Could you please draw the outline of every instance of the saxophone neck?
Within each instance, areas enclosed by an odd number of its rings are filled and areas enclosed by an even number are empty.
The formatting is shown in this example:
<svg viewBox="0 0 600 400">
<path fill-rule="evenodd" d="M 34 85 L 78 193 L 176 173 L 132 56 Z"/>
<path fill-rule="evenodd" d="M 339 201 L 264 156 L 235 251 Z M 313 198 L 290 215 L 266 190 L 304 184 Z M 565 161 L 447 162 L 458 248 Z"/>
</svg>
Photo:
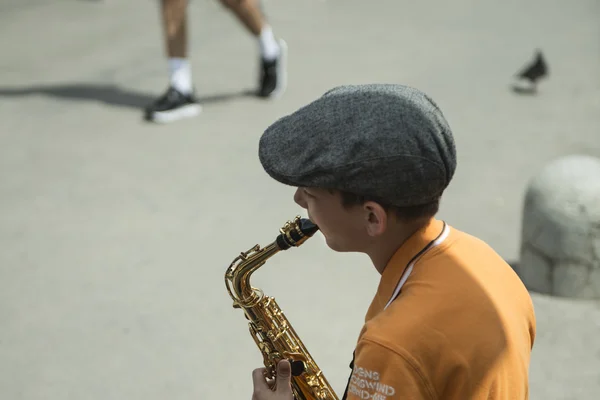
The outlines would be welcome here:
<svg viewBox="0 0 600 400">
<path fill-rule="evenodd" d="M 241 253 L 231 264 L 226 274 L 226 285 L 230 294 L 237 306 L 244 307 L 248 307 L 254 304 L 260 299 L 262 295 L 250 285 L 250 276 L 258 269 L 271 257 L 277 253 L 291 248 L 300 246 L 318 230 L 317 226 L 307 219 L 303 219 L 296 217 L 293 221 L 289 221 L 280 229 L 280 233 L 274 241 L 262 249 L 258 244 L 246 252 Z"/>
<path fill-rule="evenodd" d="M 258 245 L 249 250 L 248 252 L 242 253 L 234 260 L 230 267 L 227 275 L 228 283 L 228 288 L 230 288 L 230 294 L 237 306 L 244 307 L 250 307 L 256 303 L 261 298 L 261 294 L 251 286 L 250 279 L 251 275 L 263 265 L 266 261 L 280 250 L 275 241 L 264 248 L 260 248 Z"/>
</svg>

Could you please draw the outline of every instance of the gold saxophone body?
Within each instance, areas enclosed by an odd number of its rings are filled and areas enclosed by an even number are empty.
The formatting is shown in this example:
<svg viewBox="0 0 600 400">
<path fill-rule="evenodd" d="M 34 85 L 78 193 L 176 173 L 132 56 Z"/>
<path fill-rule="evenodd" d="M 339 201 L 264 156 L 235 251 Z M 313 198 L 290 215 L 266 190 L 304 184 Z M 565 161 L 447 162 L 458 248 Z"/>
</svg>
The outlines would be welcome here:
<svg viewBox="0 0 600 400">
<path fill-rule="evenodd" d="M 296 400 L 338 400 L 334 391 L 274 299 L 265 295 L 261 290 L 251 286 L 250 277 L 258 269 L 271 257 L 280 251 L 299 246 L 320 229 L 307 219 L 296 217 L 293 221 L 289 221 L 280 229 L 280 233 L 272 243 L 263 248 L 257 245 L 234 259 L 225 274 L 225 283 L 228 291 L 234 302 L 233 307 L 242 309 L 249 323 L 249 330 L 263 356 L 264 365 L 267 371 L 265 376 L 269 379 L 274 379 L 277 363 L 284 358 L 290 360 L 292 368 L 291 387 Z"/>
</svg>

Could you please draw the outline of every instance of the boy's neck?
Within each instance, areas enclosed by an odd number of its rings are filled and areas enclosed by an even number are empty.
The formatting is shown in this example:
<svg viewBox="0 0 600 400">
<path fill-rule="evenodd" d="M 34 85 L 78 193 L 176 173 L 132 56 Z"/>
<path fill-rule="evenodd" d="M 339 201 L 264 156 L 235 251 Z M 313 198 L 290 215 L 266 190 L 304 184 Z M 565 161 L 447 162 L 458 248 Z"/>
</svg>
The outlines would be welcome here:
<svg viewBox="0 0 600 400">
<path fill-rule="evenodd" d="M 382 274 L 392 257 L 410 237 L 429 223 L 430 219 L 426 219 L 413 222 L 395 225 L 382 237 L 381 237 L 375 242 L 365 251 L 370 258 L 377 271 Z"/>
</svg>

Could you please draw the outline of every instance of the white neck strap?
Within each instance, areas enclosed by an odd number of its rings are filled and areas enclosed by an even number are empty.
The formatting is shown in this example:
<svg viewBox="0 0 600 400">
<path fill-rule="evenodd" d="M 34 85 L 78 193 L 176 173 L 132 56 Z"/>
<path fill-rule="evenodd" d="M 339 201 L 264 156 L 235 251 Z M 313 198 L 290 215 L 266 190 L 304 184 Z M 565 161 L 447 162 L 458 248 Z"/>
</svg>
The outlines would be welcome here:
<svg viewBox="0 0 600 400">
<path fill-rule="evenodd" d="M 444 222 L 444 226 L 442 231 L 438 237 L 432 241 L 424 248 L 410 261 L 392 295 L 388 302 L 384 308 L 385 309 L 396 299 L 399 294 L 402 287 L 404 285 L 412 271 L 415 265 L 422 256 L 432 249 L 438 246 L 446 239 L 449 234 L 450 230 L 449 226 Z"/>
</svg>

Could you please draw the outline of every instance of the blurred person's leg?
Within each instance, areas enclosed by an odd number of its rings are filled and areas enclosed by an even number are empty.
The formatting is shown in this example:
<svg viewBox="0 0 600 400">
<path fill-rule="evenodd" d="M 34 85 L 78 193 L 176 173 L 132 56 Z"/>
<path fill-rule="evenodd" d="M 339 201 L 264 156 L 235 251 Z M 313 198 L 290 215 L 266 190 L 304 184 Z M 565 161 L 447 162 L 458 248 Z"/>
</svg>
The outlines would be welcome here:
<svg viewBox="0 0 600 400">
<path fill-rule="evenodd" d="M 169 76 L 169 87 L 165 93 L 146 109 L 146 119 L 158 122 L 169 122 L 183 118 L 196 116 L 200 113 L 201 108 L 194 95 L 190 62 L 188 56 L 188 37 L 187 12 L 188 0 L 161 0 L 161 7 L 164 42 L 168 58 Z"/>
<path fill-rule="evenodd" d="M 259 79 L 259 86 L 257 94 L 262 97 L 274 97 L 280 94 L 285 90 L 286 80 L 286 73 L 285 58 L 287 49 L 284 40 L 277 40 L 260 7 L 260 0 L 220 0 L 222 4 L 229 8 L 252 35 L 258 39 L 261 56 L 261 65 Z"/>
<path fill-rule="evenodd" d="M 194 94 L 188 50 L 188 39 L 187 12 L 188 0 L 161 0 L 161 6 L 164 39 L 168 61 L 170 78 L 168 90 L 152 104 L 146 108 L 146 119 L 158 122 L 169 122 L 183 118 L 195 116 L 200 113 L 201 108 Z M 260 63 L 259 86 L 256 94 L 261 97 L 275 97 L 285 91 L 286 81 L 286 70 L 285 59 L 287 47 L 285 41 L 276 39 L 260 8 L 259 0 L 219 0 L 234 13 L 239 20 L 258 41 L 260 52 Z"/>
</svg>

